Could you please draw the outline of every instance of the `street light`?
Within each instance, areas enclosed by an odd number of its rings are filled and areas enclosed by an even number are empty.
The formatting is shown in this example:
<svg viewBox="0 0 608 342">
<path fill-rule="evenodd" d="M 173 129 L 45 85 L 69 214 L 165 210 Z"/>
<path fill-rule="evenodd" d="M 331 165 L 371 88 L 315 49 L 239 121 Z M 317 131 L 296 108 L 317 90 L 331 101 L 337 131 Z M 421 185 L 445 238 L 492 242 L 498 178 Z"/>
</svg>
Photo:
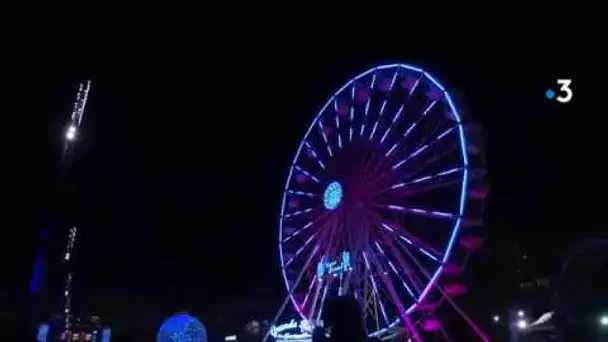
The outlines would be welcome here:
<svg viewBox="0 0 608 342">
<path fill-rule="evenodd" d="M 608 315 L 602 315 L 599 320 L 601 326 L 606 327 L 608 327 Z"/>
<path fill-rule="evenodd" d="M 73 141 L 76 137 L 76 126 L 72 125 L 71 124 L 68 128 L 65 136 L 68 141 Z"/>
<path fill-rule="evenodd" d="M 528 325 L 526 320 L 524 319 L 519 319 L 517 323 L 517 327 L 521 330 L 525 330 L 526 329 Z"/>
<path fill-rule="evenodd" d="M 493 317 L 493 321 L 495 322 L 499 322 L 500 321 L 500 317 L 498 315 L 494 315 Z"/>
</svg>

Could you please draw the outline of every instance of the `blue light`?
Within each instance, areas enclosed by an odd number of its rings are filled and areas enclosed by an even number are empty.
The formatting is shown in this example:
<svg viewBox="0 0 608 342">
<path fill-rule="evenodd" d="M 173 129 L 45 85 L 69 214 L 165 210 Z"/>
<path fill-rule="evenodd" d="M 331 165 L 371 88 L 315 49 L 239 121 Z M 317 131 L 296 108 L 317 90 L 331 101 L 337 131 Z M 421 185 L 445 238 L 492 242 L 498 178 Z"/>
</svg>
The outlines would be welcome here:
<svg viewBox="0 0 608 342">
<path fill-rule="evenodd" d="M 41 324 L 39 327 L 37 338 L 37 341 L 40 342 L 46 342 L 47 340 L 48 335 L 49 331 L 49 325 L 47 324 Z"/>
<path fill-rule="evenodd" d="M 164 321 L 158 332 L 157 338 L 157 342 L 207 342 L 207 334 L 206 329 L 200 321 L 193 317 L 187 314 L 177 314 Z"/>
<path fill-rule="evenodd" d="M 322 261 L 318 263 L 317 268 L 317 276 L 320 278 L 318 279 L 322 279 L 325 273 L 325 263 L 322 259 Z"/>
<path fill-rule="evenodd" d="M 102 332 L 102 342 L 110 342 L 111 334 L 111 329 L 109 328 L 104 328 Z"/>
<path fill-rule="evenodd" d="M 327 209 L 332 210 L 338 207 L 341 202 L 343 194 L 342 187 L 340 183 L 335 181 L 328 185 L 324 192 L 323 201 L 324 205 Z"/>
<path fill-rule="evenodd" d="M 34 271 L 30 284 L 30 293 L 35 294 L 38 292 L 39 286 L 40 278 L 43 268 L 42 254 L 40 252 L 36 258 L 36 262 L 34 267 Z"/>
</svg>

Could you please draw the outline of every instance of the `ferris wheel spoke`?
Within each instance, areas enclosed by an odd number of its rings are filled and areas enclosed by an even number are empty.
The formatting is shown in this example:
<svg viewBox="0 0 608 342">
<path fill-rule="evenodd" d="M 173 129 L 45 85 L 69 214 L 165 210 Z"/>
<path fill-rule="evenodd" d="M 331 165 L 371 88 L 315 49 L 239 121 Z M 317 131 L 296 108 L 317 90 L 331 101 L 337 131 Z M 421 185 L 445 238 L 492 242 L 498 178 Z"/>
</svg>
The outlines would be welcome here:
<svg viewBox="0 0 608 342">
<path fill-rule="evenodd" d="M 385 223 L 380 224 L 385 230 L 397 235 L 398 239 L 399 239 L 405 242 L 418 250 L 429 258 L 436 262 L 440 262 L 441 254 L 435 249 L 421 239 L 402 229 L 398 232 L 389 225 Z"/>
<path fill-rule="evenodd" d="M 373 273 L 371 269 L 370 264 L 365 252 L 362 252 L 366 268 L 368 272 L 368 276 L 372 284 L 372 287 L 376 297 L 381 310 L 382 315 L 384 319 L 386 325 L 390 324 L 388 317 L 386 313 L 385 307 L 379 292 L 378 289 L 376 282 L 373 277 Z"/>
<path fill-rule="evenodd" d="M 422 274 L 429 279 L 429 284 L 430 286 L 426 289 L 430 289 L 433 285 L 452 306 L 458 314 L 462 317 L 478 336 L 482 341 L 487 342 L 491 341 L 487 336 L 472 320 L 453 300 L 450 296 L 446 294 L 443 288 L 437 281 L 438 276 L 441 272 L 441 268 L 433 275 L 410 253 L 406 249 L 406 252 L 414 262 L 420 269 Z M 421 297 L 425 296 L 424 292 Z"/>
<path fill-rule="evenodd" d="M 415 185 L 417 186 L 421 184 L 426 184 L 434 180 L 441 179 L 449 175 L 462 171 L 465 168 L 461 167 L 454 167 L 456 168 L 451 168 L 447 170 L 439 172 L 429 176 L 420 177 L 410 181 L 398 183 L 391 186 L 386 190 L 391 190 L 410 187 Z"/>
<path fill-rule="evenodd" d="M 322 248 L 320 244 L 318 246 L 319 249 L 324 249 L 320 257 L 319 263 L 324 263 L 327 255 L 329 255 L 332 249 L 333 243 L 335 237 L 332 233 L 335 228 L 335 224 L 333 227 L 328 227 L 334 229 L 324 229 L 325 233 L 319 241 L 328 241 Z M 319 285 L 315 294 L 313 301 L 312 306 L 309 317 L 309 320 L 312 320 L 313 316 L 314 316 L 320 291 L 323 283 L 323 279 L 318 277 L 318 275 L 314 278 L 319 278 L 318 281 Z M 327 283 L 326 281 L 326 286 L 323 292 L 321 300 L 321 305 L 320 310 L 322 310 L 329 284 L 331 282 L 331 278 Z M 320 311 L 318 317 L 321 315 Z"/>
<path fill-rule="evenodd" d="M 363 122 L 361 127 L 360 134 L 362 137 L 365 129 L 365 125 L 367 121 L 370 106 L 371 102 L 371 92 L 373 91 L 375 84 L 377 76 L 376 69 L 374 69 L 374 72 L 372 78 L 371 84 L 369 88 L 370 92 L 370 94 L 367 99 L 365 106 Z"/>
<path fill-rule="evenodd" d="M 406 101 L 402 104 L 397 112 L 393 118 L 390 125 L 387 130 L 384 134 L 380 141 L 382 145 L 390 133 L 393 127 L 400 117 L 402 116 L 404 109 L 410 101 L 415 90 L 419 84 L 424 74 L 420 74 L 420 76 L 416 78 L 416 80 L 411 87 L 410 91 L 408 93 Z M 429 108 L 429 109 L 424 112 L 423 117 L 434 105 L 433 103 Z M 405 138 L 411 131 L 404 134 Z M 414 125 L 412 129 L 416 126 Z M 393 146 L 396 148 L 396 145 Z M 391 152 L 386 155 L 391 153 Z"/>
<path fill-rule="evenodd" d="M 329 283 L 325 283 L 325 286 L 323 281 L 319 281 L 315 295 L 313 300 L 311 309 L 309 313 L 308 320 L 313 322 L 313 317 L 317 323 L 321 320 L 320 319 L 327 292 L 329 288 Z M 316 311 L 318 304 L 320 304 L 318 314 Z M 316 312 L 318 315 L 315 317 Z M 320 302 L 318 301 L 320 296 Z"/>
<path fill-rule="evenodd" d="M 399 266 L 402 271 L 407 277 L 411 285 L 419 296 L 422 292 L 422 286 L 419 278 L 414 274 L 414 270 L 410 263 L 406 261 L 402 254 L 403 252 L 397 247 L 401 245 L 397 241 L 399 240 L 394 241 L 393 236 L 386 233 L 381 236 L 384 240 L 386 245 L 390 248 L 392 256 L 395 258 Z M 418 299 L 416 297 L 416 302 Z"/>
<path fill-rule="evenodd" d="M 409 126 L 408 127 L 403 135 L 389 150 L 385 155 L 386 157 L 390 156 L 399 145 L 404 142 L 407 138 L 414 130 L 426 116 L 431 109 L 435 106 L 438 101 L 434 101 L 430 102 L 428 106 L 424 109 L 419 118 Z"/>
<path fill-rule="evenodd" d="M 418 208 L 414 208 L 395 205 L 383 205 L 380 207 L 384 208 L 394 210 L 405 213 L 423 216 L 442 219 L 448 219 L 453 220 L 458 219 L 459 215 L 452 213 L 445 212 L 433 210 L 429 210 Z"/>
<path fill-rule="evenodd" d="M 319 183 L 319 179 L 312 174 L 308 171 L 297 165 L 294 165 L 294 168 L 298 171 L 303 174 L 307 177 L 312 180 L 316 183 Z"/>
<path fill-rule="evenodd" d="M 410 249 L 399 241 L 396 242 L 402 247 L 409 259 L 416 265 L 420 272 L 428 281 L 430 286 L 427 287 L 420 296 L 419 301 L 422 301 L 427 294 L 429 289 L 430 290 L 432 286 L 438 286 L 436 283 L 438 275 L 441 273 L 442 265 L 435 274 L 436 275 L 431 275 L 431 274 L 424 265 L 422 265 L 418 259 L 411 253 Z"/>
<path fill-rule="evenodd" d="M 449 147 L 441 149 L 440 151 L 435 151 L 435 153 L 423 162 L 419 162 L 411 165 L 406 169 L 402 170 L 408 172 L 399 178 L 407 181 L 411 180 L 414 176 L 419 176 L 422 172 L 431 167 L 436 163 L 443 160 L 451 155 L 458 148 L 458 144 L 451 144 Z M 462 171 L 466 171 L 466 166 L 459 163 L 452 167 L 459 167 Z M 444 178 L 448 175 L 443 175 Z M 445 171 L 449 171 L 450 169 Z"/>
<path fill-rule="evenodd" d="M 289 218 L 302 215 L 313 211 L 315 209 L 311 208 L 307 208 L 307 209 L 300 210 L 292 213 L 286 214 L 284 214 L 283 218 Z"/>
<path fill-rule="evenodd" d="M 393 171 L 397 169 L 406 163 L 406 162 L 419 155 L 433 145 L 440 141 L 444 138 L 450 133 L 455 130 L 456 126 L 452 126 L 442 133 L 434 140 L 429 143 L 426 144 L 418 147 L 415 151 L 399 162 L 392 167 Z"/>
<path fill-rule="evenodd" d="M 354 118 L 354 113 L 355 93 L 355 82 L 352 82 L 351 93 L 351 103 L 349 107 L 349 116 L 350 120 L 349 131 L 349 141 L 352 141 L 353 137 L 354 123 L 355 125 Z"/>
<path fill-rule="evenodd" d="M 402 104 L 393 118 L 388 128 L 384 134 L 381 138 L 380 142 L 382 145 L 390 133 L 392 128 L 395 123 L 399 118 L 402 113 L 404 108 L 404 104 Z"/>
<path fill-rule="evenodd" d="M 305 225 L 301 228 L 296 231 L 291 235 L 286 238 L 281 242 L 285 243 L 288 242 L 288 241 L 297 236 L 308 229 L 309 228 L 314 224 L 314 221 L 310 221 L 309 223 Z"/>
<path fill-rule="evenodd" d="M 303 309 L 305 308 L 309 297 L 312 292 L 313 288 L 315 288 L 315 284 L 316 286 L 318 282 L 318 277 L 315 276 L 311 282 L 308 289 L 306 294 L 302 302 L 301 307 Z"/>
<path fill-rule="evenodd" d="M 286 262 L 284 268 L 290 267 L 288 266 L 307 248 L 314 239 L 316 237 L 317 233 L 316 232 L 312 234 L 306 241 L 296 252 L 294 256 Z"/>
<path fill-rule="evenodd" d="M 330 157 L 333 157 L 333 155 L 328 139 L 325 129 L 323 125 L 322 120 L 318 120 L 318 127 L 324 140 L 327 151 Z"/>
<path fill-rule="evenodd" d="M 315 160 L 321 168 L 322 169 L 324 170 L 325 169 L 325 165 L 324 164 L 319 157 L 315 150 L 310 144 L 307 140 L 305 143 L 305 144 L 309 153 L 311 157 L 315 159 Z"/>
<path fill-rule="evenodd" d="M 288 191 L 287 189 L 287 193 L 292 195 L 309 197 L 312 198 L 318 198 L 321 196 L 318 194 L 313 193 L 309 192 L 299 191 L 289 189 Z"/>
<path fill-rule="evenodd" d="M 293 238 L 299 235 L 303 232 L 307 230 L 311 227 L 316 224 L 318 225 L 324 219 L 329 215 L 329 211 L 312 220 L 294 232 L 289 236 L 282 241 L 282 243 L 286 243 L 287 242 Z M 294 223 L 289 223 L 292 224 Z"/>
<path fill-rule="evenodd" d="M 444 179 L 433 181 L 435 182 L 422 183 L 419 185 L 414 185 L 405 187 L 398 189 L 394 190 L 398 192 L 400 190 L 407 194 L 407 196 L 413 199 L 419 196 L 423 196 L 434 191 L 442 190 L 456 187 L 460 188 L 462 180 L 457 178 L 450 178 L 448 179 Z"/>
<path fill-rule="evenodd" d="M 408 330 L 416 342 L 423 342 L 419 335 L 415 327 L 405 309 L 403 305 L 401 300 L 396 292 L 394 287 L 390 279 L 387 279 L 387 272 L 384 271 L 381 264 L 372 253 L 371 258 L 376 267 L 382 271 L 380 278 L 388 292 L 389 296 L 392 300 L 393 305 L 397 308 L 399 315 L 404 323 L 405 323 Z"/>
<path fill-rule="evenodd" d="M 338 143 L 338 149 L 342 149 L 342 140 L 340 126 L 340 120 L 339 115 L 340 117 L 340 110 L 338 102 L 339 101 L 335 98 L 333 102 L 334 102 L 335 118 L 336 132 Z"/>
<path fill-rule="evenodd" d="M 374 244 L 385 260 L 389 267 L 400 281 L 403 286 L 411 297 L 415 300 L 417 299 L 416 296 L 410 287 L 401 276 L 392 262 L 388 257 L 376 240 Z"/>
<path fill-rule="evenodd" d="M 324 305 L 329 288 L 329 283 L 327 283 L 323 291 L 323 292 L 321 300 L 321 304 L 319 308 L 319 310 L 317 314 L 316 321 L 317 323 L 320 322 L 323 310 L 324 309 Z"/>
<path fill-rule="evenodd" d="M 375 132 L 376 132 L 381 119 L 384 113 L 388 100 L 388 98 L 387 98 L 383 100 L 380 110 L 379 114 L 374 124 L 369 140 L 373 140 Z M 390 94 L 393 88 L 398 75 L 398 70 L 394 72 L 389 88 L 387 92 L 388 93 Z"/>
</svg>

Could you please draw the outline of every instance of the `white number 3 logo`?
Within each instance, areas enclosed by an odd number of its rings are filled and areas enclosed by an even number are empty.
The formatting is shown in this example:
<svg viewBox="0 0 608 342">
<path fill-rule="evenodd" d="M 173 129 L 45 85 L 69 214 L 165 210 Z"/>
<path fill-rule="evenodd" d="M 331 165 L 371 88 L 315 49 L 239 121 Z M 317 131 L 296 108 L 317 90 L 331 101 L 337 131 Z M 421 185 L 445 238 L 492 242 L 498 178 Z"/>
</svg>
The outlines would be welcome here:
<svg viewBox="0 0 608 342">
<path fill-rule="evenodd" d="M 560 91 L 560 95 L 555 99 L 561 103 L 566 103 L 570 102 L 573 96 L 573 92 L 570 86 L 573 80 L 569 79 L 558 79 L 557 82 L 560 86 L 561 84 Z"/>
</svg>

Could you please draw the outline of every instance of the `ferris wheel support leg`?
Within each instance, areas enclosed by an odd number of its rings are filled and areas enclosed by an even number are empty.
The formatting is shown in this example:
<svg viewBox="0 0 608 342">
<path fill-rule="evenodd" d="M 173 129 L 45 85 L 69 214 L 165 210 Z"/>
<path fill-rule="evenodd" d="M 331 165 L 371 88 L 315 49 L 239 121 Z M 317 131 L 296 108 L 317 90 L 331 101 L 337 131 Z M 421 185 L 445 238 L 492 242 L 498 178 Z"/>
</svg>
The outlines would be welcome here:
<svg viewBox="0 0 608 342">
<path fill-rule="evenodd" d="M 325 301 L 326 297 L 329 287 L 329 281 L 325 286 L 325 288 L 324 288 L 321 300 L 321 306 L 317 315 L 315 322 L 315 324 L 318 324 L 321 318 L 321 317 L 323 310 L 323 304 Z"/>
<path fill-rule="evenodd" d="M 324 289 L 322 286 L 323 279 L 319 279 L 319 286 L 317 289 L 314 299 L 312 308 L 309 317 L 309 321 L 313 321 L 313 317 L 314 319 L 314 324 L 318 326 L 323 309 L 323 304 L 325 300 L 329 287 L 330 281 L 331 283 L 331 278 L 328 279 L 330 280 L 326 282 Z M 334 240 L 334 235 L 331 235 L 329 242 L 325 247 L 323 256 L 322 257 L 321 262 L 325 262 L 325 256 L 330 255 L 332 243 Z M 318 297 L 321 292 L 322 287 L 323 288 L 321 299 L 321 305 L 318 312 L 316 317 L 314 318 L 317 305 L 318 301 Z"/>
<path fill-rule="evenodd" d="M 274 326 L 282 314 L 286 307 L 290 299 L 293 294 L 295 288 L 298 286 L 314 257 L 317 253 L 319 249 L 319 245 L 316 245 L 314 250 L 310 255 L 304 266 L 300 272 L 293 286 L 289 290 L 289 292 L 281 306 L 277 314 L 273 319 L 271 326 Z M 265 334 L 262 342 L 266 342 L 270 335 L 270 328 Z"/>
<path fill-rule="evenodd" d="M 442 327 L 440 330 L 441 334 L 446 341 L 449 342 L 453 342 L 452 338 L 448 335 L 444 328 Z"/>
<path fill-rule="evenodd" d="M 320 279 L 317 282 L 317 287 L 315 291 L 315 294 L 313 298 L 312 307 L 311 312 L 308 318 L 309 320 L 310 321 L 311 321 L 313 316 L 316 309 L 316 306 L 320 292 L 323 287 L 323 282 L 322 278 L 318 278 Z"/>
<path fill-rule="evenodd" d="M 461 315 L 461 316 L 474 331 L 483 342 L 493 342 L 472 320 L 451 298 L 447 295 L 439 285 L 435 285 L 449 303 L 453 306 L 457 313 Z"/>
<path fill-rule="evenodd" d="M 386 279 L 386 276 L 382 275 L 380 278 L 385 285 L 389 292 L 393 300 L 399 311 L 400 316 L 403 322 L 406 324 L 407 328 L 415 342 L 423 342 L 423 341 L 414 325 L 410 319 L 404 307 L 391 282 Z M 382 272 L 381 274 L 385 273 L 380 263 L 375 256 L 371 255 L 371 261 L 375 264 L 376 268 Z"/>
<path fill-rule="evenodd" d="M 405 273 L 406 276 L 416 291 L 419 295 L 423 290 L 419 284 L 419 280 L 414 278 L 410 269 L 409 263 L 405 261 L 405 259 L 402 254 L 392 241 L 385 236 L 384 238 L 387 244 L 391 250 L 400 267 L 404 270 L 406 270 Z"/>
<path fill-rule="evenodd" d="M 452 298 L 447 295 L 443 289 L 439 284 L 435 284 L 435 286 L 444 297 L 452 306 L 455 310 L 465 321 L 473 330 L 483 342 L 493 342 L 472 320 L 453 300 Z M 410 257 L 425 276 L 430 280 L 431 276 L 424 266 L 421 265 L 418 261 L 405 246 L 403 246 L 406 253 Z"/>
</svg>

